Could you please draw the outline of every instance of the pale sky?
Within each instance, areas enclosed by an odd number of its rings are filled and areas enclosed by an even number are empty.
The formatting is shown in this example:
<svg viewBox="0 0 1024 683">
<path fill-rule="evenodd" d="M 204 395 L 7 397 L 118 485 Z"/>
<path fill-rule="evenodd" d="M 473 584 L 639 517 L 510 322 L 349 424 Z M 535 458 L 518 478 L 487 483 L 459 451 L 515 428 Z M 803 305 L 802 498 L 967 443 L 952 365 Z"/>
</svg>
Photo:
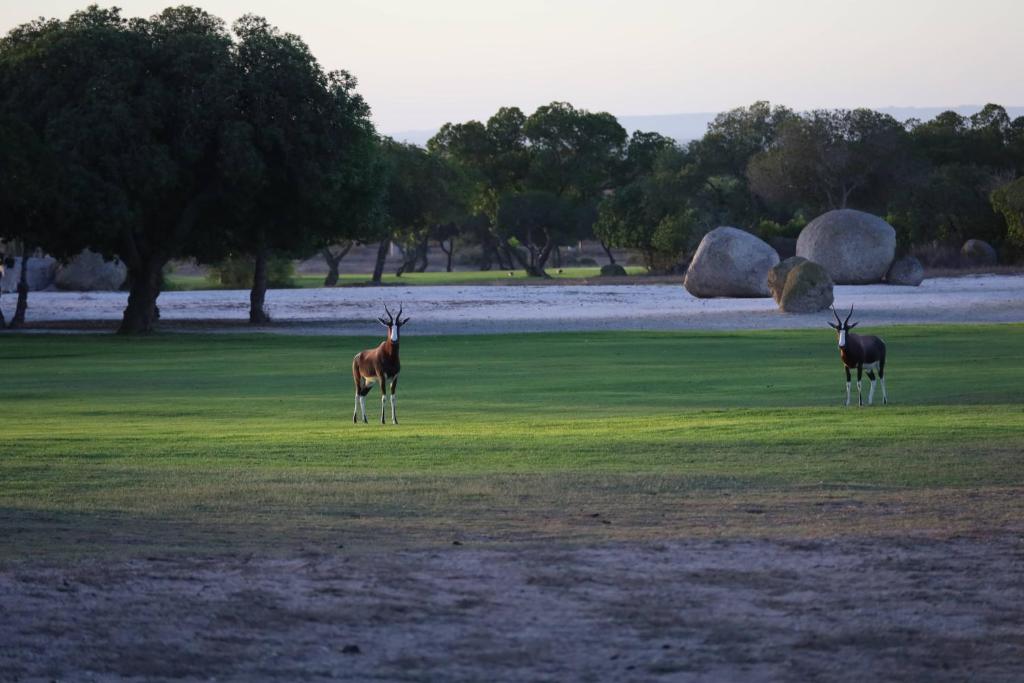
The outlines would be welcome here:
<svg viewBox="0 0 1024 683">
<path fill-rule="evenodd" d="M 326 69 L 344 68 L 354 74 L 382 132 L 437 128 L 442 122 L 486 118 L 500 106 L 515 105 L 529 112 L 539 105 L 561 99 L 583 108 L 626 115 L 719 111 L 765 99 L 801 110 L 818 107 L 947 106 L 996 102 L 1007 106 L 1024 104 L 1024 0 L 625 0 L 348 0 L 317 2 L 298 0 L 198 0 L 194 3 L 229 22 L 246 12 L 263 15 L 280 28 L 303 36 Z M 1 31 L 40 15 L 64 18 L 89 0 L 0 0 Z M 175 2 L 164 0 L 122 0 L 117 3 L 130 16 L 151 14 Z"/>
</svg>

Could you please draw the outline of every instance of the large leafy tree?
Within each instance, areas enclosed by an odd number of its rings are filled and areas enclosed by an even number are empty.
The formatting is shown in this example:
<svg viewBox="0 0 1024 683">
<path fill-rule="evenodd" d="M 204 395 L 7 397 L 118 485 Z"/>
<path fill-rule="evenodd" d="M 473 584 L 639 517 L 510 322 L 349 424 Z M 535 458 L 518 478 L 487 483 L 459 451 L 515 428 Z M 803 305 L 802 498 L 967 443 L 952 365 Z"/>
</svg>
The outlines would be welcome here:
<svg viewBox="0 0 1024 683">
<path fill-rule="evenodd" d="M 164 263 L 184 252 L 204 210 L 217 199 L 221 141 L 234 110 L 233 70 L 229 38 L 221 20 L 193 7 L 173 7 L 150 19 L 124 20 L 117 9 L 103 10 L 93 5 L 63 21 L 38 22 L 14 29 L 3 42 L 0 70 L 3 83 L 0 106 L 32 129 L 61 164 L 68 180 L 65 187 L 77 210 L 76 224 L 89 226 L 88 244 L 102 253 L 117 253 L 128 267 L 131 286 L 120 332 L 150 331 L 157 316 L 156 304 Z"/>
<path fill-rule="evenodd" d="M 472 121 L 464 124 L 446 124 L 427 145 L 431 151 L 453 160 L 475 185 L 475 191 L 471 192 L 470 211 L 488 216 L 495 231 L 495 244 L 508 260 L 520 261 L 531 275 L 545 276 L 545 263 L 559 243 L 591 232 L 595 206 L 605 191 L 613 188 L 622 169 L 627 142 L 626 132 L 610 114 L 579 110 L 564 102 L 555 102 L 538 108 L 529 118 L 516 108 L 501 109 L 484 124 Z M 525 249 L 526 255 L 516 251 L 517 245 Z"/>
<path fill-rule="evenodd" d="M 345 72 L 325 73 L 300 37 L 281 32 L 261 17 L 246 15 L 232 26 L 238 41 L 233 51 L 236 87 L 234 116 L 229 122 L 222 168 L 225 197 L 213 219 L 228 239 L 213 239 L 214 246 L 249 255 L 254 259 L 254 276 L 250 299 L 250 322 L 263 323 L 269 320 L 264 308 L 268 258 L 273 251 L 285 254 L 306 253 L 338 238 L 339 226 L 364 226 L 376 208 L 379 180 L 375 132 L 369 118 L 369 107 L 355 91 L 356 80 Z"/>
<path fill-rule="evenodd" d="M 808 207 L 814 211 L 847 208 L 854 200 L 860 207 L 879 210 L 884 206 L 886 197 L 905 168 L 908 151 L 906 132 L 901 124 L 890 116 L 866 109 L 850 110 L 818 110 L 786 120 L 779 127 L 776 139 L 768 149 L 754 155 L 749 161 L 747 174 L 753 191 L 771 204 Z"/>
</svg>

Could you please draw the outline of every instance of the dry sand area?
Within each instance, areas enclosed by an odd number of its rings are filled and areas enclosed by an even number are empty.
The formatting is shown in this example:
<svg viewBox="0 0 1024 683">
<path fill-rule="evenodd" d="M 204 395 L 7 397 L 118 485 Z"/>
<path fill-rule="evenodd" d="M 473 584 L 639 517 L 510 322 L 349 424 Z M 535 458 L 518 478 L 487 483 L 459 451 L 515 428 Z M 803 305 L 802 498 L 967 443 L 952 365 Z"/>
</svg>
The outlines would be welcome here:
<svg viewBox="0 0 1024 683">
<path fill-rule="evenodd" d="M 581 285 L 399 286 L 274 290 L 267 293 L 267 309 L 276 324 L 262 330 L 283 333 L 332 334 L 378 334 L 375 320 L 384 304 L 405 306 L 406 313 L 415 319 L 408 333 L 437 334 L 609 330 L 758 329 L 815 327 L 823 325 L 822 314 L 796 315 L 779 313 L 772 299 L 696 299 L 677 284 Z M 1024 275 L 984 275 L 926 280 L 920 287 L 877 285 L 835 287 L 836 308 L 857 307 L 857 318 L 872 326 L 894 324 L 1024 322 Z M 248 291 L 165 292 L 159 299 L 163 329 L 248 331 Z M 125 293 L 34 292 L 30 296 L 30 324 L 68 328 L 114 328 L 128 300 Z M 2 298 L 5 311 L 14 305 L 13 295 Z"/>
<path fill-rule="evenodd" d="M 468 548 L 355 555 L 309 553 L 288 559 L 160 559 L 117 562 L 83 562 L 62 569 L 0 571 L 0 679 L 7 681 L 264 681 L 781 681 L 1020 681 L 1024 670 L 1024 541 L 1017 535 L 985 539 L 909 540 L 697 540 L 657 543 L 491 550 Z"/>
</svg>

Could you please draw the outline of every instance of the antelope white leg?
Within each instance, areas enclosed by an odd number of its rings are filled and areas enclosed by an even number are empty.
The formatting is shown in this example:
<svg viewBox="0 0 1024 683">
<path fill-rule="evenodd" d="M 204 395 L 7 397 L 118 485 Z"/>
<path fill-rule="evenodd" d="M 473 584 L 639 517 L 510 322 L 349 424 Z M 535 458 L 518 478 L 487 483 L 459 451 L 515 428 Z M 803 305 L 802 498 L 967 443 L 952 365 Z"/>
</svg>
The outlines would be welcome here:
<svg viewBox="0 0 1024 683">
<path fill-rule="evenodd" d="M 858 402 L 859 406 L 863 406 L 862 389 L 862 381 L 858 379 L 857 383 L 858 395 Z"/>
<path fill-rule="evenodd" d="M 355 395 L 353 417 L 353 422 L 355 423 L 359 420 L 357 419 L 359 408 L 359 401 L 360 397 L 358 391 Z"/>
<path fill-rule="evenodd" d="M 359 396 L 359 403 L 363 422 L 366 423 L 367 421 L 365 400 L 365 396 Z"/>
<path fill-rule="evenodd" d="M 851 395 L 851 383 L 848 381 L 846 384 L 846 396 L 845 405 L 848 406 L 850 405 Z"/>
<path fill-rule="evenodd" d="M 887 396 L 886 385 L 884 377 L 881 380 L 881 385 L 883 401 L 883 405 L 887 404 Z"/>
<path fill-rule="evenodd" d="M 380 417 L 381 424 L 385 424 L 385 420 L 386 408 L 388 398 L 387 395 L 382 395 L 381 414 L 381 419 Z"/>
<path fill-rule="evenodd" d="M 873 401 L 873 396 L 875 391 L 876 385 L 876 380 L 871 380 L 870 383 L 868 402 L 868 405 L 872 405 Z"/>
<path fill-rule="evenodd" d="M 396 399 L 393 393 L 390 397 L 391 409 L 391 414 L 392 424 L 398 424 L 396 414 Z"/>
</svg>

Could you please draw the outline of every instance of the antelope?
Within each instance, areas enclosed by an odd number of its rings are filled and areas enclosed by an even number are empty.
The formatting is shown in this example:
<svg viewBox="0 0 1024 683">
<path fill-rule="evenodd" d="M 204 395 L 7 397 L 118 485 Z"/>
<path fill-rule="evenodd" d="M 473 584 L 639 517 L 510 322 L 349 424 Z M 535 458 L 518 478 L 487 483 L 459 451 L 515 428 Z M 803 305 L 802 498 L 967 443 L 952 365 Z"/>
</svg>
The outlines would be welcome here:
<svg viewBox="0 0 1024 683">
<path fill-rule="evenodd" d="M 390 400 L 392 424 L 397 424 L 395 393 L 400 370 L 399 349 L 399 329 L 409 322 L 410 318 L 401 319 L 402 311 L 401 305 L 397 315 L 393 316 L 385 304 L 388 320 L 378 317 L 377 319 L 387 330 L 386 340 L 373 349 L 365 350 L 355 355 L 352 362 L 352 373 L 355 386 L 355 405 L 353 415 L 353 423 L 358 423 L 358 415 L 361 410 L 363 423 L 367 423 L 365 400 L 374 383 L 379 383 L 382 394 L 380 423 L 385 425 L 385 414 L 388 397 L 387 381 L 390 381 Z"/>
<path fill-rule="evenodd" d="M 845 321 L 841 321 L 833 306 L 832 310 L 837 323 L 828 322 L 829 326 L 836 330 L 838 337 L 838 346 L 846 375 L 846 406 L 850 406 L 851 380 L 851 369 L 857 369 L 858 406 L 863 406 L 862 387 L 862 374 L 865 370 L 871 382 L 868 399 L 868 405 L 872 405 L 876 384 L 875 371 L 881 381 L 883 404 L 887 404 L 887 395 L 884 374 L 886 355 L 886 347 L 884 342 L 876 336 L 854 334 L 848 331 L 860 323 L 848 324 L 853 312 L 853 305 Z"/>
</svg>

